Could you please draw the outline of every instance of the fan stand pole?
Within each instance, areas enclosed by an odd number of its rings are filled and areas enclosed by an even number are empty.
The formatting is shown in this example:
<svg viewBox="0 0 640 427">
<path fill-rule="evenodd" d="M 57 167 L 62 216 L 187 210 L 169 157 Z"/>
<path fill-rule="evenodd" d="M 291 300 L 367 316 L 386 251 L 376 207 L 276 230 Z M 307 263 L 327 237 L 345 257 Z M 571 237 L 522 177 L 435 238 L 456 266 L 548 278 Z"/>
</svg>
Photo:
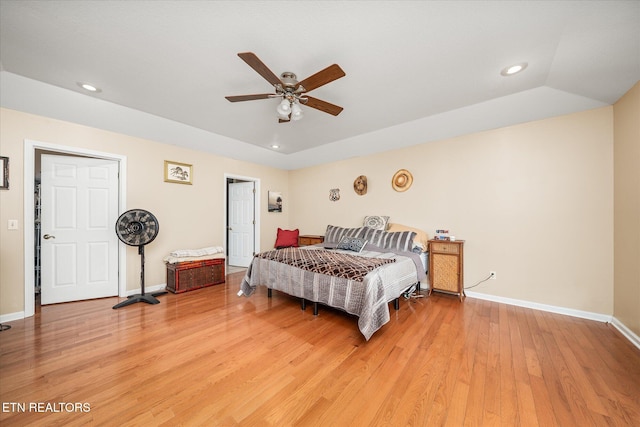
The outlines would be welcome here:
<svg viewBox="0 0 640 427">
<path fill-rule="evenodd" d="M 158 304 L 161 302 L 155 297 L 159 295 L 165 294 L 168 292 L 163 291 L 151 294 L 152 295 L 145 294 L 145 287 L 144 280 L 145 276 L 144 269 L 145 262 L 144 251 L 144 245 L 138 246 L 138 251 L 141 256 L 141 294 L 135 294 L 127 297 L 127 300 L 124 300 L 111 308 L 115 309 L 135 303 L 140 302 L 145 302 L 151 304 Z"/>
</svg>

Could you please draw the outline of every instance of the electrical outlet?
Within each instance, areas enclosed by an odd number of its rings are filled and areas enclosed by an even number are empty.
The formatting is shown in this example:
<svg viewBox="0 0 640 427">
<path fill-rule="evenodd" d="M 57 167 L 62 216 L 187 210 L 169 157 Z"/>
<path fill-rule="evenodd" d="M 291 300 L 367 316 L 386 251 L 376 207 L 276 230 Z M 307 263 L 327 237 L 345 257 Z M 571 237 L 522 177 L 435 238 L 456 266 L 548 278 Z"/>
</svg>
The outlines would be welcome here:
<svg viewBox="0 0 640 427">
<path fill-rule="evenodd" d="M 495 271 L 490 271 L 490 279 L 491 279 L 495 280 L 497 275 Z"/>
</svg>

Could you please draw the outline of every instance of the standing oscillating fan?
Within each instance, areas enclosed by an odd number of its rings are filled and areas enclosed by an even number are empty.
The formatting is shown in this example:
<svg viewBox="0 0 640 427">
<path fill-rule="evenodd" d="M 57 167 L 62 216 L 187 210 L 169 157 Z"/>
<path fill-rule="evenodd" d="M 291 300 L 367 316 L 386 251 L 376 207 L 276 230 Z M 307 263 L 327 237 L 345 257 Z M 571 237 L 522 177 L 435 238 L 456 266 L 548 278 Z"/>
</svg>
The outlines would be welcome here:
<svg viewBox="0 0 640 427">
<path fill-rule="evenodd" d="M 154 297 L 168 292 L 163 291 L 149 295 L 145 294 L 144 273 L 144 266 L 145 262 L 144 253 L 144 247 L 155 239 L 159 230 L 159 224 L 155 216 L 146 210 L 137 209 L 133 209 L 123 213 L 118 219 L 115 227 L 118 238 L 124 243 L 130 246 L 138 246 L 138 252 L 141 257 L 141 294 L 130 295 L 128 299 L 119 303 L 112 308 L 115 309 L 138 302 L 145 302 L 151 304 L 158 304 L 160 301 Z"/>
</svg>

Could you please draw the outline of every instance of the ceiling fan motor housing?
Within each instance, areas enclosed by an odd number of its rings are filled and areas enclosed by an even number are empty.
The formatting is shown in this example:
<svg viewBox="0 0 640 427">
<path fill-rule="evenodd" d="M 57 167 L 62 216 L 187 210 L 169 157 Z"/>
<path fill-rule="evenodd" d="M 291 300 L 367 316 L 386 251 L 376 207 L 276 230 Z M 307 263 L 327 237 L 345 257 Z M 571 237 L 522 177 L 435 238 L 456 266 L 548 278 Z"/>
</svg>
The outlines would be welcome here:
<svg viewBox="0 0 640 427">
<path fill-rule="evenodd" d="M 286 87 L 295 87 L 298 83 L 296 74 L 292 72 L 286 71 L 282 73 L 281 74 L 280 78 L 282 82 L 282 84 Z"/>
</svg>

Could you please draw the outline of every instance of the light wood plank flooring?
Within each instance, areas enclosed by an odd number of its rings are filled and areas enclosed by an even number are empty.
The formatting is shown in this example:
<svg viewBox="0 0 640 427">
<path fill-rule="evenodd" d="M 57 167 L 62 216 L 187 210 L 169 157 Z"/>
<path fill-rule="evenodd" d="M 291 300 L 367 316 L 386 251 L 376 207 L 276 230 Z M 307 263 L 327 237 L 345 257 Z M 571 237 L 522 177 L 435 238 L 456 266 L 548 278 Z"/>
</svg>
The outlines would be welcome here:
<svg viewBox="0 0 640 427">
<path fill-rule="evenodd" d="M 358 330 L 356 317 L 324 307 L 315 318 L 310 307 L 302 311 L 297 300 L 276 292 L 269 300 L 263 287 L 249 298 L 236 295 L 243 272 L 228 275 L 226 284 L 181 294 L 160 296 L 160 305 L 136 304 L 116 310 L 111 308 L 120 299 L 112 298 L 42 307 L 33 318 L 8 323 L 13 327 L 0 333 L 0 422 L 2 426 L 26 425 L 187 426 L 438 426 L 442 425 L 519 426 L 640 426 L 640 352 L 610 325 L 469 298 L 461 303 L 454 297 L 436 294 L 430 297 L 401 302 L 400 311 L 391 310 L 391 321 L 366 342 Z"/>
</svg>

